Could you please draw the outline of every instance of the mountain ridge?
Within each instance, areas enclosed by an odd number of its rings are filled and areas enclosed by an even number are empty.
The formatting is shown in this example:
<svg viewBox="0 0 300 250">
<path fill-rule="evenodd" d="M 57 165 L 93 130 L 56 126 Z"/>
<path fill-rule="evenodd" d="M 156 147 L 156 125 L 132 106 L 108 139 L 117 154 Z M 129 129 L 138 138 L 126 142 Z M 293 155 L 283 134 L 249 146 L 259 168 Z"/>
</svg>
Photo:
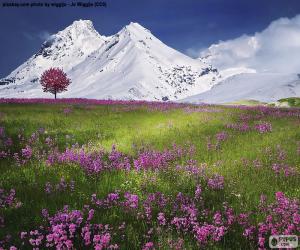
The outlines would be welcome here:
<svg viewBox="0 0 300 250">
<path fill-rule="evenodd" d="M 60 97 L 75 97 L 111 99 L 156 100 L 176 100 L 211 89 L 219 75 L 218 70 L 200 60 L 193 59 L 167 46 L 157 38 L 147 29 L 137 23 L 132 22 L 124 27 L 117 33 L 108 37 L 100 35 L 94 28 L 92 22 L 88 20 L 79 20 L 74 22 L 63 30 L 53 35 L 43 43 L 39 51 L 5 78 L 0 80 L 0 97 L 49 97 L 48 93 L 43 93 L 39 84 L 39 77 L 43 71 L 51 67 L 60 67 L 72 78 L 72 84 L 67 92 L 61 94 Z"/>
</svg>

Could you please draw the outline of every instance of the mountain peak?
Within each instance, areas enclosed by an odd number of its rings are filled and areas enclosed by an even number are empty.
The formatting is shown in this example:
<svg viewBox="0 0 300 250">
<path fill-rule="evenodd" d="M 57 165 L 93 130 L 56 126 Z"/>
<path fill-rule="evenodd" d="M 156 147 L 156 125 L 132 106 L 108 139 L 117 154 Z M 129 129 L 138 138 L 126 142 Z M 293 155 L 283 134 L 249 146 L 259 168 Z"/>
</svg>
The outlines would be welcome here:
<svg viewBox="0 0 300 250">
<path fill-rule="evenodd" d="M 63 30 L 55 34 L 50 37 L 42 44 L 41 48 L 34 57 L 42 56 L 44 59 L 63 62 L 67 68 L 69 64 L 69 60 L 73 60 L 73 58 L 78 58 L 77 61 L 83 60 L 92 52 L 99 48 L 104 41 L 105 41 L 105 37 L 100 36 L 100 35 L 94 28 L 92 21 L 88 20 L 80 20 L 75 21 Z"/>
<path fill-rule="evenodd" d="M 140 29 L 147 30 L 147 29 L 143 27 L 143 26 L 136 22 L 131 22 L 127 25 L 125 26 L 130 29 L 131 28 Z"/>
<path fill-rule="evenodd" d="M 94 28 L 93 24 L 91 20 L 86 20 L 78 19 L 80 20 L 76 20 L 69 26 L 67 27 L 78 28 Z"/>
<path fill-rule="evenodd" d="M 136 35 L 147 34 L 151 34 L 151 32 L 147 29 L 138 23 L 136 22 L 131 22 L 123 28 L 120 32 L 130 33 L 131 34 Z"/>
<path fill-rule="evenodd" d="M 167 46 L 141 25 L 135 22 L 131 22 L 120 30 L 117 34 L 107 37 L 102 37 L 94 29 L 92 22 L 88 20 L 78 20 L 63 30 L 54 35 L 43 45 L 39 52 L 4 79 L 0 83 L 7 85 L 3 89 L 0 85 L 0 96 L 32 96 L 44 96 L 38 80 L 43 72 L 50 67 L 60 67 L 66 72 L 72 81 L 70 88 L 63 96 L 95 98 L 150 100 L 176 100 L 192 94 L 197 94 L 210 88 L 218 74 L 200 61 L 188 57 Z"/>
<path fill-rule="evenodd" d="M 80 19 L 75 21 L 70 25 L 63 30 L 57 33 L 58 36 L 65 36 L 65 35 L 71 38 L 77 39 L 80 37 L 88 37 L 92 36 L 95 37 L 100 37 L 100 35 L 95 29 L 93 25 L 92 21 L 88 20 L 84 20 Z"/>
</svg>

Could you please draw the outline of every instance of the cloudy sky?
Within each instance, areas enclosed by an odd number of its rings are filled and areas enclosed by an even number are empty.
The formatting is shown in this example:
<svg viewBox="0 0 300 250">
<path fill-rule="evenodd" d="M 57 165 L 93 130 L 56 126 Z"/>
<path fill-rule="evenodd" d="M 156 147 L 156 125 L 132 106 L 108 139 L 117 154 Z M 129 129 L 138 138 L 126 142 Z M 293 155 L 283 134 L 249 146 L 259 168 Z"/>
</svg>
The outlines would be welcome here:
<svg viewBox="0 0 300 250">
<path fill-rule="evenodd" d="M 242 67 L 251 68 L 259 72 L 300 73 L 300 15 L 298 15 L 293 18 L 281 18 L 274 21 L 265 29 L 252 35 L 243 35 L 234 39 L 225 41 L 221 41 L 216 44 L 211 45 L 208 49 L 200 49 L 192 52 L 197 56 L 205 57 L 209 55 L 209 62 L 219 69 L 225 69 L 235 67 Z"/>
<path fill-rule="evenodd" d="M 214 62 L 220 67 L 229 67 L 244 66 L 269 70 L 284 70 L 295 71 L 298 67 L 300 31 L 300 18 L 296 15 L 300 13 L 300 0 L 254 0 L 250 1 L 232 0 L 153 0 L 149 1 L 133 0 L 107 0 L 107 8 L 25 8 L 2 8 L 2 3 L 9 2 L 13 0 L 0 0 L 0 77 L 4 77 L 26 60 L 34 53 L 39 50 L 41 43 L 51 34 L 63 29 L 77 19 L 91 19 L 100 34 L 107 35 L 114 34 L 131 21 L 139 22 L 165 43 L 182 52 L 195 57 L 207 52 L 206 48 L 210 47 L 210 53 L 214 54 Z M 217 46 L 210 46 L 217 43 Z M 222 53 L 222 58 L 218 57 Z M 268 63 L 267 67 L 263 66 Z"/>
</svg>

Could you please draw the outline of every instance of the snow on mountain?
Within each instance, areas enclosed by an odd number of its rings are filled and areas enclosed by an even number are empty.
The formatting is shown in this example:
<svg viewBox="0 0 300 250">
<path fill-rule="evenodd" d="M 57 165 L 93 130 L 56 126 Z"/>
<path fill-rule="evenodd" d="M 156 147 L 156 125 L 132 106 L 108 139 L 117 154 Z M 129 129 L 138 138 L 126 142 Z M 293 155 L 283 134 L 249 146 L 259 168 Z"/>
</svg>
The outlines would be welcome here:
<svg viewBox="0 0 300 250">
<path fill-rule="evenodd" d="M 42 45 L 39 51 L 28 60 L 11 73 L 10 75 L 0 81 L 0 85 L 4 85 L 0 91 L 0 96 L 5 97 L 5 95 L 12 96 L 22 93 L 26 93 L 27 90 L 33 90 L 37 88 L 40 91 L 38 80 L 43 71 L 51 67 L 60 67 L 67 71 L 71 71 L 72 67 L 81 62 L 84 61 L 89 54 L 94 51 L 105 42 L 105 37 L 99 35 L 95 30 L 91 21 L 81 21 L 75 21 L 72 25 L 52 36 L 46 41 Z"/>
<path fill-rule="evenodd" d="M 39 78 L 42 72 L 51 67 L 61 67 L 68 75 L 72 81 L 68 91 L 60 94 L 59 97 L 73 97 L 105 99 L 165 100 L 175 100 L 203 92 L 211 88 L 217 81 L 220 76 L 216 69 L 200 60 L 193 59 L 167 46 L 158 39 L 148 30 L 136 23 L 131 23 L 114 35 L 109 37 L 102 36 L 94 29 L 91 21 L 80 20 L 75 21 L 72 25 L 52 36 L 44 42 L 39 52 L 34 55 L 26 62 L 20 66 L 8 76 L 0 81 L 0 97 L 50 97 L 50 93 L 43 93 L 39 82 Z"/>
<path fill-rule="evenodd" d="M 299 44 L 300 24 L 300 14 L 294 18 L 281 18 L 274 21 L 265 29 L 252 35 L 243 35 L 237 38 L 230 40 L 218 42 L 201 51 L 199 60 L 211 65 L 219 70 L 221 78 L 219 78 L 217 84 L 207 91 L 184 99 L 183 101 L 218 103 L 223 103 L 236 101 L 253 99 L 259 101 L 270 102 L 275 101 L 281 98 L 300 96 L 300 80 L 298 76 L 299 64 L 299 56 L 300 48 Z"/>
<path fill-rule="evenodd" d="M 296 74 L 267 73 L 241 73 L 228 77 L 212 87 L 209 91 L 183 99 L 182 102 L 201 103 L 226 103 L 244 100 L 256 100 L 264 102 L 273 102 L 286 97 L 300 97 L 300 76 Z"/>
<path fill-rule="evenodd" d="M 220 81 L 222 81 L 229 77 L 240 74 L 245 73 L 257 73 L 255 69 L 248 68 L 242 67 L 237 67 L 233 68 L 229 68 L 225 69 L 219 71 L 221 77 Z"/>
</svg>

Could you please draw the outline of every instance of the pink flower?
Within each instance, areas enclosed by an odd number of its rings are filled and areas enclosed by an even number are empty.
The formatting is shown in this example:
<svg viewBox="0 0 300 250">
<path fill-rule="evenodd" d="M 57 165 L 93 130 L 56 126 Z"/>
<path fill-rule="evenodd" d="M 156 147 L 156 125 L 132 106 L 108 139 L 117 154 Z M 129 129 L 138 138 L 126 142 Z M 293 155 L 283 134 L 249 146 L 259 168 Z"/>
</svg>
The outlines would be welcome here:
<svg viewBox="0 0 300 250">
<path fill-rule="evenodd" d="M 254 226 L 250 226 L 250 227 L 245 229 L 243 233 L 243 235 L 247 238 L 252 239 L 256 228 Z"/>
<path fill-rule="evenodd" d="M 73 245 L 73 244 L 71 240 L 67 240 L 63 243 L 66 245 L 67 249 L 72 249 Z"/>
<path fill-rule="evenodd" d="M 197 185 L 196 188 L 195 192 L 195 196 L 194 196 L 196 200 L 199 200 L 201 197 L 202 190 L 200 185 Z"/>
<path fill-rule="evenodd" d="M 131 193 L 126 193 L 124 196 L 126 200 L 124 204 L 126 207 L 136 209 L 138 206 L 138 195 L 130 194 Z"/>
<path fill-rule="evenodd" d="M 219 211 L 215 213 L 213 217 L 215 225 L 216 224 L 217 225 L 221 225 L 222 223 L 222 216 L 220 212 Z"/>
<path fill-rule="evenodd" d="M 258 243 L 260 247 L 264 247 L 265 242 L 265 238 L 263 237 L 259 237 Z"/>
<path fill-rule="evenodd" d="M 157 217 L 159 225 L 163 225 L 162 226 L 166 225 L 166 221 L 164 213 L 160 212 L 158 215 L 158 217 Z"/>
<path fill-rule="evenodd" d="M 298 213 L 294 213 L 293 216 L 293 222 L 298 225 L 300 224 L 300 214 Z"/>
<path fill-rule="evenodd" d="M 105 233 L 107 234 L 102 235 L 100 241 L 100 242 L 104 247 L 108 246 L 109 243 L 111 239 L 111 237 L 109 233 Z"/>
<path fill-rule="evenodd" d="M 32 151 L 31 147 L 27 145 L 24 149 L 20 150 L 22 151 L 22 156 L 26 159 L 30 159 L 32 155 Z"/>
<path fill-rule="evenodd" d="M 219 141 L 220 143 L 220 141 L 224 141 L 228 138 L 228 134 L 224 131 L 221 132 L 216 134 L 216 138 L 218 142 Z"/>
<path fill-rule="evenodd" d="M 72 223 L 69 225 L 69 231 L 72 236 L 75 232 L 76 230 L 76 224 Z"/>
<path fill-rule="evenodd" d="M 21 232 L 20 234 L 20 238 L 23 239 L 27 236 L 27 232 Z"/>
<path fill-rule="evenodd" d="M 142 250 L 150 250 L 154 249 L 154 243 L 152 242 L 148 242 L 143 246 Z"/>
<path fill-rule="evenodd" d="M 92 220 L 92 219 L 94 215 L 95 211 L 96 210 L 93 209 L 89 210 L 87 221 L 88 219 L 88 221 Z"/>
<path fill-rule="evenodd" d="M 220 175 L 216 174 L 212 177 L 213 178 L 208 179 L 208 183 L 207 183 L 210 188 L 215 190 L 219 190 L 224 188 L 224 177 Z"/>
<path fill-rule="evenodd" d="M 266 122 L 263 122 L 256 124 L 254 128 L 260 133 L 265 133 L 270 132 L 272 131 L 272 127 L 271 123 Z"/>
</svg>

